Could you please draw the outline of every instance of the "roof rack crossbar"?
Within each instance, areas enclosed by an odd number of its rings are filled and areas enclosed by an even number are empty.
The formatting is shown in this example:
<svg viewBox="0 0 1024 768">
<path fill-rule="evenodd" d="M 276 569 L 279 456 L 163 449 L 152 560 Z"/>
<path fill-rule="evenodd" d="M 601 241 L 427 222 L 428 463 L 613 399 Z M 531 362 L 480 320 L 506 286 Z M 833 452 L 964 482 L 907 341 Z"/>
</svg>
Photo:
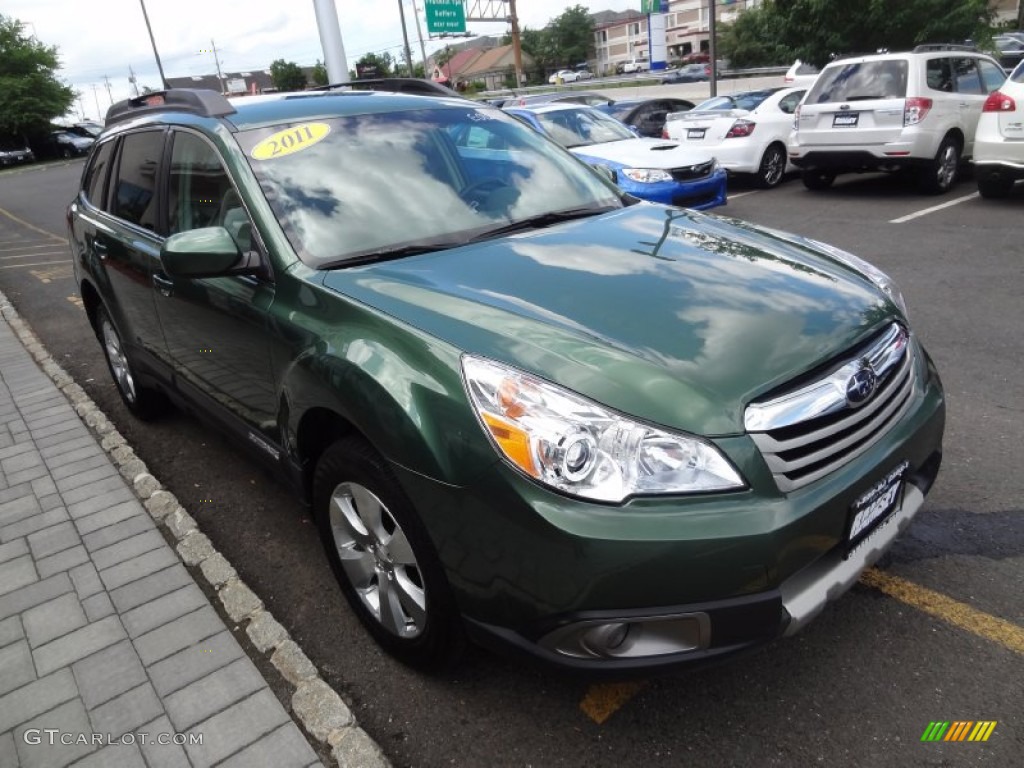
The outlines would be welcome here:
<svg viewBox="0 0 1024 768">
<path fill-rule="evenodd" d="M 417 78 L 395 77 L 386 78 L 357 79 L 345 82 L 331 84 L 308 89 L 314 91 L 329 91 L 345 89 L 378 91 L 424 95 L 455 97 L 464 98 L 457 92 L 437 82 Z"/>
<path fill-rule="evenodd" d="M 911 52 L 916 53 L 939 51 L 977 51 L 976 47 L 972 45 L 960 44 L 934 43 L 930 44 L 922 44 L 915 47 Z"/>
<path fill-rule="evenodd" d="M 115 103 L 108 110 L 106 117 L 106 126 L 142 115 L 165 111 L 184 111 L 207 117 L 222 117 L 235 113 L 235 109 L 224 95 L 208 89 L 186 89 L 179 88 L 155 91 Z"/>
</svg>

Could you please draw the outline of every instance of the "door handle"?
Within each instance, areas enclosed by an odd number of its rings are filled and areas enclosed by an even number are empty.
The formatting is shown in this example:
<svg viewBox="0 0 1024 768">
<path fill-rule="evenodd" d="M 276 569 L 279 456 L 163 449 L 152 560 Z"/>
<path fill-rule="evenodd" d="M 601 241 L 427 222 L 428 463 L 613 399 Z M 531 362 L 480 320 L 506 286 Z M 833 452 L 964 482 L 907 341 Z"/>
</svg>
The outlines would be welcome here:
<svg viewBox="0 0 1024 768">
<path fill-rule="evenodd" d="M 108 249 L 107 244 L 99 240 L 93 240 L 93 249 L 96 254 L 101 260 L 105 260 L 108 255 Z"/>
<path fill-rule="evenodd" d="M 174 285 L 173 280 L 159 274 L 154 274 L 152 277 L 152 281 L 157 290 L 165 297 L 169 297 L 173 294 Z"/>
</svg>

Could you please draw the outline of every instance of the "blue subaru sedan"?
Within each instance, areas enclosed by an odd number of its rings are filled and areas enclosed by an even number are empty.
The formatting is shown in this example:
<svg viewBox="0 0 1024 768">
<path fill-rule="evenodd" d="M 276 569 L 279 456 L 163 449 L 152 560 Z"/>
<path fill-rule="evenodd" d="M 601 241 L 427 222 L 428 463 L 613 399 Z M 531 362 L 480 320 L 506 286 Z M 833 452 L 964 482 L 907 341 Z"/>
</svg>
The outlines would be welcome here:
<svg viewBox="0 0 1024 768">
<path fill-rule="evenodd" d="M 638 198 L 675 206 L 703 210 L 727 204 L 726 173 L 713 156 L 705 151 L 685 147 L 676 142 L 659 139 L 638 137 L 625 125 L 595 108 L 577 104 L 557 103 L 505 109 L 563 146 L 584 161 L 609 173 L 621 189 Z"/>
</svg>

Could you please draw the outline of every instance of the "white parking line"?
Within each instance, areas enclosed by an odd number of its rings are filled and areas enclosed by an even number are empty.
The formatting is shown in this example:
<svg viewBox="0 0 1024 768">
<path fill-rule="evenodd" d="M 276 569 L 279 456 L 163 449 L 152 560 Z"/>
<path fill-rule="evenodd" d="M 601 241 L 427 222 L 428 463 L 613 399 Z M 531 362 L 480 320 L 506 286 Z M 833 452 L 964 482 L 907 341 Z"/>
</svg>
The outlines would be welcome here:
<svg viewBox="0 0 1024 768">
<path fill-rule="evenodd" d="M 761 190 L 751 190 L 749 191 L 743 192 L 736 194 L 729 194 L 727 198 L 733 200 L 748 195 L 754 194 Z"/>
<path fill-rule="evenodd" d="M 975 193 L 951 200 L 942 204 L 930 207 L 905 216 L 890 220 L 889 223 L 900 224 L 953 206 L 972 199 L 979 197 L 979 193 Z"/>
<path fill-rule="evenodd" d="M 44 262 L 24 264 L 2 265 L 0 269 L 6 269 L 23 268 L 45 266 L 51 266 L 56 264 L 71 263 L 71 259 L 63 259 L 61 260 L 57 260 Z"/>
</svg>

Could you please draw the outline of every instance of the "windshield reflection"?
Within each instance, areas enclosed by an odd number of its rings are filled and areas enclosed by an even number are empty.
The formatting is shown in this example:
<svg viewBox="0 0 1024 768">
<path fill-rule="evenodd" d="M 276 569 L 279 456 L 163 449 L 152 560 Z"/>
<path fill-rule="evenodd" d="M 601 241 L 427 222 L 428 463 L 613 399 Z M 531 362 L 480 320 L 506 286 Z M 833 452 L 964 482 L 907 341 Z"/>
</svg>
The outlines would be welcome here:
<svg viewBox="0 0 1024 768">
<path fill-rule="evenodd" d="M 538 226 L 551 225 L 539 217 L 568 210 L 619 208 L 624 204 L 616 188 L 528 127 L 496 110 L 448 107 L 332 118 L 252 130 L 239 134 L 239 140 L 269 202 L 301 260 L 313 267 L 341 265 L 350 260 L 403 255 L 427 248 L 443 248 L 461 244 L 525 220 L 538 219 Z M 306 145 L 265 158 L 267 142 L 312 134 L 305 126 L 329 125 L 329 132 Z"/>
</svg>

